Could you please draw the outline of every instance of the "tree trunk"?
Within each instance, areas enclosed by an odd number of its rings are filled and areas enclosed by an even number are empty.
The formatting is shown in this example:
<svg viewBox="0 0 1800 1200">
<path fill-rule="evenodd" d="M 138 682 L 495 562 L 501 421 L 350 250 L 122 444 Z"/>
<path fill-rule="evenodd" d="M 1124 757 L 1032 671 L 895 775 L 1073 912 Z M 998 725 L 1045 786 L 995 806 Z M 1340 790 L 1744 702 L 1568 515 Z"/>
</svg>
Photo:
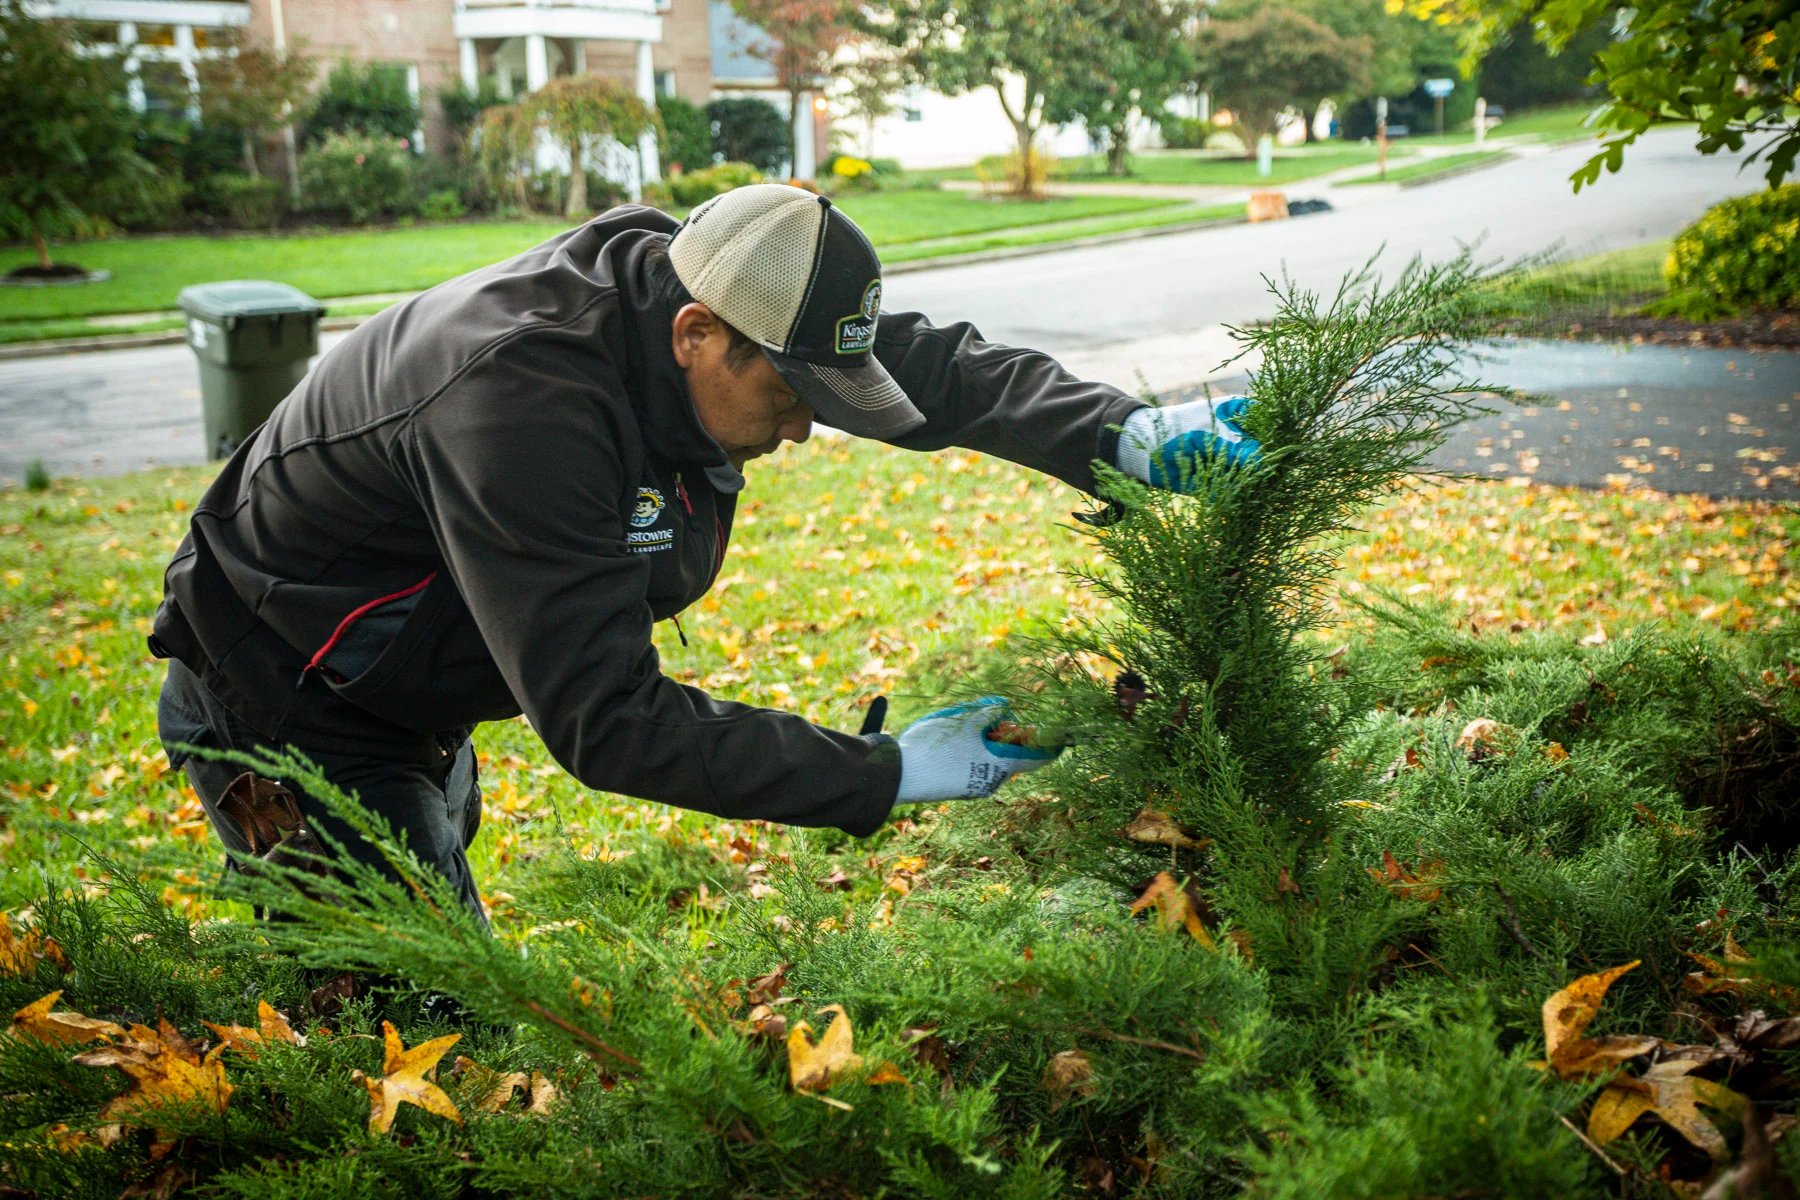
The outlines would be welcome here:
<svg viewBox="0 0 1800 1200">
<path fill-rule="evenodd" d="M 568 145 L 570 164 L 570 179 L 565 214 L 570 219 L 583 218 L 588 215 L 588 191 L 582 152 L 582 138 L 572 138 Z"/>
<path fill-rule="evenodd" d="M 1031 120 L 1033 101 L 1033 83 L 1027 78 L 1024 105 L 1016 116 L 1007 100 L 1001 82 L 991 82 L 1004 114 L 1015 130 L 1019 170 L 1012 182 L 1012 194 L 1021 198 L 1033 198 L 1036 194 L 1033 179 L 1033 144 L 1037 130 Z"/>
<path fill-rule="evenodd" d="M 1129 132 L 1128 121 L 1122 120 L 1119 124 L 1106 128 L 1107 140 L 1108 175 L 1117 176 L 1126 176 L 1130 175 L 1129 162 Z"/>
<path fill-rule="evenodd" d="M 30 237 L 37 254 L 40 267 L 48 272 L 53 265 L 47 244 L 34 214 L 30 219 Z"/>
<path fill-rule="evenodd" d="M 256 158 L 252 133 L 247 129 L 242 132 L 242 151 L 246 173 L 253 178 L 261 178 Z"/>
</svg>

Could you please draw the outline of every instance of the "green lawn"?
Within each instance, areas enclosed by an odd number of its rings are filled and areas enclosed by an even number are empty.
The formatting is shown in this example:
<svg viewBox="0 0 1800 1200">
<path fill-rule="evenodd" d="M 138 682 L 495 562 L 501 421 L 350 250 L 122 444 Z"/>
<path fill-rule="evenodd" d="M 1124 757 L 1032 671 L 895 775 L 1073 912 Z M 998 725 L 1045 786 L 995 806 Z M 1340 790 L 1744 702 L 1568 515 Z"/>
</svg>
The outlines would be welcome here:
<svg viewBox="0 0 1800 1200">
<path fill-rule="evenodd" d="M 1377 161 L 1375 147 L 1341 142 L 1279 150 L 1274 156 L 1272 176 L 1265 178 L 1258 175 L 1256 161 L 1215 150 L 1182 151 L 1160 150 L 1131 155 L 1131 174 L 1123 177 L 1108 175 L 1103 157 L 1079 156 L 1060 160 L 1055 179 L 1076 182 L 1112 182 L 1247 187 L 1263 184 L 1281 185 L 1332 171 Z M 942 180 L 977 180 L 974 166 L 937 173 Z"/>
<path fill-rule="evenodd" d="M 1390 164 L 1385 175 L 1374 173 L 1338 182 L 1337 186 L 1351 186 L 1382 183 L 1397 183 L 1409 180 L 1420 180 L 1457 171 L 1465 167 L 1506 157 L 1508 152 L 1504 150 L 1484 150 L 1467 153 L 1404 161 L 1397 165 Z"/>
<path fill-rule="evenodd" d="M 520 252 L 566 227 L 561 221 L 472 222 L 399 228 L 266 236 L 121 238 L 69 247 L 59 254 L 91 268 L 109 269 L 114 277 L 104 283 L 61 287 L 0 289 L 0 340 L 18 340 L 20 322 L 45 323 L 33 336 L 64 336 L 96 330 L 67 322 L 72 318 L 169 310 L 181 288 L 194 283 L 241 278 L 263 278 L 288 283 L 321 298 L 416 290 Z M 1109 217 L 1153 209 L 1169 201 L 1124 197 L 1061 198 L 1039 202 L 1014 202 L 950 193 L 915 191 L 846 197 L 843 205 L 880 247 L 1093 217 Z M 0 253 L 0 273 L 31 260 L 29 249 L 13 248 Z"/>
<path fill-rule="evenodd" d="M 1489 139 L 1506 138 L 1537 142 L 1563 140 L 1592 135 L 1592 131 L 1583 124 L 1596 105 L 1591 101 L 1511 110 L 1489 132 Z M 1473 145 L 1473 129 L 1465 128 L 1442 135 L 1422 134 L 1401 139 L 1394 143 L 1397 148 L 1412 145 Z"/>
<path fill-rule="evenodd" d="M 1631 313 L 1667 294 L 1667 285 L 1661 270 L 1673 240 L 1666 238 L 1618 250 L 1544 266 L 1507 283 L 1498 294 L 1503 309 L 1523 325 L 1523 331 L 1556 334 L 1584 318 Z"/>
</svg>

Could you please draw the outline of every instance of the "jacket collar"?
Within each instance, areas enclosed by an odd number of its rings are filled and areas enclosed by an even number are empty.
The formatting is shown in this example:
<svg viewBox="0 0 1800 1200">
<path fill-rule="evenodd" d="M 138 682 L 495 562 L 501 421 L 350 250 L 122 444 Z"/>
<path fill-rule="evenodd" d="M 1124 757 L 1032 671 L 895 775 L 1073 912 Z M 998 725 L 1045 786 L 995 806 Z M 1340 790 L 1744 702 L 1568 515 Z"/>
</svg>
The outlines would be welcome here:
<svg viewBox="0 0 1800 1200">
<path fill-rule="evenodd" d="M 648 252 L 654 247 L 667 247 L 669 234 L 633 230 L 616 236 L 607 243 L 603 252 L 612 259 L 625 335 L 623 371 L 629 401 L 639 420 L 647 446 L 655 454 L 675 463 L 709 470 L 720 467 L 733 471 L 725 452 L 700 423 L 684 376 L 671 351 L 673 315 L 654 297 L 649 283 Z"/>
</svg>

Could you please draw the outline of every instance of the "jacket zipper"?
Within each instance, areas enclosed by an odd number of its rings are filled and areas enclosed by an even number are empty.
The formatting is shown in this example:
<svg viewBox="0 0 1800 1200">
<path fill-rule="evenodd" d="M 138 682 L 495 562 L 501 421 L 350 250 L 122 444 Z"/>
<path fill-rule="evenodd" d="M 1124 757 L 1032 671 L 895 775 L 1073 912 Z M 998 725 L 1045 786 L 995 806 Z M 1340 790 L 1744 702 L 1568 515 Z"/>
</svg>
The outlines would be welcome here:
<svg viewBox="0 0 1800 1200">
<path fill-rule="evenodd" d="M 322 669 L 323 660 L 355 623 L 370 611 L 381 606 L 410 596 L 423 590 L 436 578 L 435 571 L 419 582 L 400 591 L 377 598 L 355 608 L 340 621 L 330 636 L 313 655 L 303 669 L 296 683 L 296 691 L 304 686 L 310 672 Z"/>
<path fill-rule="evenodd" d="M 707 588 L 716 580 L 722 568 L 726 547 L 726 540 L 722 523 L 715 514 L 715 552 L 711 561 Z M 698 532 L 697 516 L 680 473 L 676 471 L 674 478 L 677 494 L 686 512 L 690 531 Z"/>
</svg>

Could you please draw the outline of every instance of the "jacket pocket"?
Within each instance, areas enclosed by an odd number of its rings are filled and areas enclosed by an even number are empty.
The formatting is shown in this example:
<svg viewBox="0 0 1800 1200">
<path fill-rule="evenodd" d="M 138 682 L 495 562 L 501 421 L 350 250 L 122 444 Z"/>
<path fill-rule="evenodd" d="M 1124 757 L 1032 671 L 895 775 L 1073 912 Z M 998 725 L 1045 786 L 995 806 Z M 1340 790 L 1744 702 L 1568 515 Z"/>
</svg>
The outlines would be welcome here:
<svg viewBox="0 0 1800 1200">
<path fill-rule="evenodd" d="M 377 716 L 414 732 L 432 734 L 516 715 L 518 709 L 449 577 L 435 572 L 413 586 L 359 607 L 342 620 L 330 639 L 312 656 L 306 670 L 318 673 L 338 696 Z"/>
</svg>

